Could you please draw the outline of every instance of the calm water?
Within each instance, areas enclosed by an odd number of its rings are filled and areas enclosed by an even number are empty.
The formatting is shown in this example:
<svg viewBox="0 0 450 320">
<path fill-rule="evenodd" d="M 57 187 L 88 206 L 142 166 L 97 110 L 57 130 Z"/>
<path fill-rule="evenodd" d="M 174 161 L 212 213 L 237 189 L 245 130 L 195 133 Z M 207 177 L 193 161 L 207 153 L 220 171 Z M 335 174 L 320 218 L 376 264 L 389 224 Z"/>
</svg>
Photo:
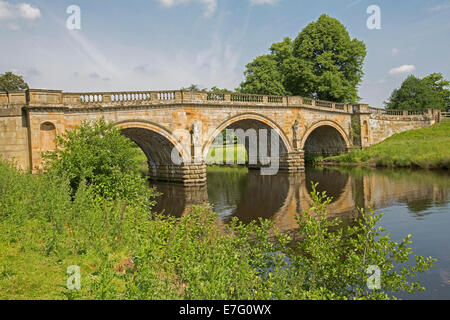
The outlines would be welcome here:
<svg viewBox="0 0 450 320">
<path fill-rule="evenodd" d="M 248 171 L 244 168 L 219 168 L 208 171 L 208 185 L 201 188 L 185 188 L 171 184 L 157 184 L 157 189 L 164 194 L 158 200 L 157 211 L 176 216 L 181 216 L 187 213 L 191 205 L 208 202 L 212 205 L 220 220 L 226 223 L 236 216 L 245 223 L 261 217 L 273 220 L 282 231 L 290 232 L 296 229 L 295 214 L 309 208 L 311 187 L 311 181 L 318 182 L 320 191 L 325 190 L 334 200 L 329 206 L 329 213 L 347 221 L 356 215 L 355 207 L 370 207 L 385 214 L 380 224 L 390 233 L 393 240 L 399 241 L 409 234 L 413 235 L 413 253 L 438 259 L 434 267 L 428 273 L 421 275 L 418 279 L 428 290 L 412 295 L 396 295 L 405 299 L 450 299 L 450 173 L 404 170 L 375 170 L 359 168 L 308 168 L 304 174 L 282 174 L 275 176 L 260 176 L 258 171 Z"/>
</svg>

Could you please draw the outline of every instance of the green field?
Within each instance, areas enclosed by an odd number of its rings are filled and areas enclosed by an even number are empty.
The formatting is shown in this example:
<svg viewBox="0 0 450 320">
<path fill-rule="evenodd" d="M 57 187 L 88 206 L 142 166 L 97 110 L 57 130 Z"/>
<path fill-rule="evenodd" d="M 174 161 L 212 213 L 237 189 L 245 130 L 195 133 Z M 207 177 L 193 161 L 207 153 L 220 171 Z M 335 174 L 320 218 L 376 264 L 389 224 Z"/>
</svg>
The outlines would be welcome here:
<svg viewBox="0 0 450 320">
<path fill-rule="evenodd" d="M 450 169 L 450 122 L 446 121 L 435 125 L 429 128 L 407 131 L 393 136 L 380 143 L 363 150 L 324 159 L 323 163 L 356 164 L 360 164 L 381 167 L 404 167 L 434 169 Z"/>
<path fill-rule="evenodd" d="M 243 145 L 236 145 L 216 146 L 212 145 L 210 149 L 207 158 L 207 164 L 210 165 L 218 164 L 216 165 L 225 164 L 246 164 L 248 160 L 247 152 Z"/>
</svg>

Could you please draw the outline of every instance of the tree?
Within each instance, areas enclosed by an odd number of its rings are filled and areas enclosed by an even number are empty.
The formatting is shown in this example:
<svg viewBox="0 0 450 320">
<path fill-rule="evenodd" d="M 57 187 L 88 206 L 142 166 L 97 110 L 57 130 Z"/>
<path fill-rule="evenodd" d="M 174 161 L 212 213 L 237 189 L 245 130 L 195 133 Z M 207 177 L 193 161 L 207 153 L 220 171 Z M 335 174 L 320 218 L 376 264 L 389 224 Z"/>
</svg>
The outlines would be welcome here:
<svg viewBox="0 0 450 320">
<path fill-rule="evenodd" d="M 16 75 L 11 72 L 7 72 L 4 74 L 0 75 L 0 91 L 10 91 L 21 90 L 25 90 L 29 88 L 27 83 L 24 81 L 22 76 Z"/>
<path fill-rule="evenodd" d="M 196 84 L 191 84 L 189 87 L 185 88 L 181 88 L 181 90 L 190 91 L 207 91 L 207 89 L 206 88 L 200 89 L 200 87 Z"/>
<path fill-rule="evenodd" d="M 217 93 L 232 93 L 234 92 L 230 90 L 225 88 L 223 89 L 218 88 L 217 86 L 213 86 L 210 90 L 210 92 Z"/>
<path fill-rule="evenodd" d="M 264 55 L 257 58 L 246 66 L 247 70 L 245 71 L 246 81 L 241 84 L 241 92 L 244 93 L 278 95 L 285 95 L 286 91 L 282 82 L 282 75 L 279 69 L 276 58 L 272 55 Z"/>
<path fill-rule="evenodd" d="M 43 154 L 45 162 L 44 168 L 46 172 L 65 177 L 69 180 L 73 195 L 76 193 L 83 181 L 89 186 L 100 196 L 111 199 L 129 200 L 131 204 L 141 204 L 145 205 L 148 201 L 149 188 L 139 172 L 139 162 L 135 143 L 120 133 L 119 129 L 115 128 L 112 123 L 108 124 L 103 118 L 94 122 L 83 122 L 80 126 L 57 137 L 57 150 Z"/>
<path fill-rule="evenodd" d="M 191 84 L 189 87 L 185 88 L 181 88 L 181 90 L 188 91 L 197 91 L 204 92 L 223 93 L 233 93 L 233 91 L 226 89 L 227 88 L 221 89 L 216 86 L 214 86 L 209 90 L 206 88 L 201 89 L 197 84 Z"/>
<path fill-rule="evenodd" d="M 442 74 L 438 73 L 433 73 L 421 79 L 411 75 L 404 80 L 400 88 L 394 90 L 389 99 L 389 101 L 385 102 L 388 109 L 396 109 L 400 110 L 415 109 L 426 109 L 431 108 L 445 110 L 450 107 L 450 93 L 449 86 L 450 82 L 444 79 Z"/>
<path fill-rule="evenodd" d="M 248 64 L 245 73 L 246 79 L 241 85 L 241 91 L 248 93 L 281 94 L 297 95 L 319 99 L 350 103 L 356 103 L 359 99 L 357 92 L 358 87 L 362 80 L 364 59 L 366 55 L 366 48 L 364 43 L 356 39 L 351 39 L 344 25 L 337 20 L 324 14 L 315 22 L 311 23 L 301 31 L 295 40 L 286 37 L 282 42 L 272 44 L 270 54 L 258 57 L 252 62 Z"/>
</svg>

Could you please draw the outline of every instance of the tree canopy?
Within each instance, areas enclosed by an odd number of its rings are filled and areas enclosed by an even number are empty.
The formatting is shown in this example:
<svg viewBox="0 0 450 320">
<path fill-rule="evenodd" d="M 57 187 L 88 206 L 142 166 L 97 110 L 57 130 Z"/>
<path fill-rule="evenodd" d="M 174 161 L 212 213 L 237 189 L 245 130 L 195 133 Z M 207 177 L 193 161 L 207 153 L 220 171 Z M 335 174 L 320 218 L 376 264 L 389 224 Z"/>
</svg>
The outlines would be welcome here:
<svg viewBox="0 0 450 320">
<path fill-rule="evenodd" d="M 355 103 L 359 100 L 358 93 L 358 87 L 362 80 L 364 59 L 366 55 L 366 46 L 361 40 L 351 39 L 347 30 L 341 22 L 324 14 L 316 22 L 312 22 L 301 31 L 296 39 L 292 40 L 288 37 L 281 42 L 273 44 L 270 49 L 270 54 L 260 56 L 246 66 L 245 81 L 241 83 L 240 91 L 244 93 L 253 93 L 279 95 L 297 95 L 324 100 L 330 100 L 338 102 Z"/>
<path fill-rule="evenodd" d="M 208 90 L 208 88 L 202 88 L 198 85 L 196 84 L 192 84 L 188 87 L 184 87 L 180 89 L 182 90 L 189 91 L 211 92 L 216 93 L 232 93 L 233 91 L 226 89 L 227 88 L 221 89 L 216 86 L 210 87 L 212 88 Z"/>
<path fill-rule="evenodd" d="M 388 109 L 397 109 L 401 110 L 414 109 L 429 109 L 427 108 L 439 109 L 446 111 L 450 106 L 450 92 L 449 88 L 450 82 L 444 79 L 443 75 L 440 73 L 433 73 L 421 79 L 411 75 L 404 80 L 400 88 L 394 90 L 389 100 L 385 103 Z"/>
<path fill-rule="evenodd" d="M 27 83 L 24 81 L 22 76 L 16 75 L 14 73 L 10 72 L 6 72 L 5 74 L 1 74 L 0 77 L 0 91 L 10 91 L 21 90 L 25 90 L 29 88 Z"/>
</svg>

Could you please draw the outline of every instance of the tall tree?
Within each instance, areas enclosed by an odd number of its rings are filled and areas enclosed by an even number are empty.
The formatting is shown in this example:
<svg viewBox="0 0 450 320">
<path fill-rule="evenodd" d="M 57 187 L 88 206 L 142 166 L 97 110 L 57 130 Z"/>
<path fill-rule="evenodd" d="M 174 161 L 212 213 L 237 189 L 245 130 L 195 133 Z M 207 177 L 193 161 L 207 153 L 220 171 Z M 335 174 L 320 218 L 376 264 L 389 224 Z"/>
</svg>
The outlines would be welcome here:
<svg viewBox="0 0 450 320">
<path fill-rule="evenodd" d="M 385 103 L 388 109 L 397 109 L 401 110 L 414 109 L 425 109 L 429 108 L 440 109 L 444 111 L 450 108 L 450 92 L 449 88 L 450 82 L 444 79 L 443 75 L 439 73 L 433 73 L 421 79 L 411 75 L 404 80 L 400 88 L 394 90 L 389 100 Z"/>
<path fill-rule="evenodd" d="M 6 72 L 5 74 L 1 74 L 0 77 L 0 91 L 9 91 L 20 90 L 24 90 L 29 88 L 27 83 L 24 81 L 22 76 L 16 75 L 14 73 L 10 72 Z"/>
<path fill-rule="evenodd" d="M 279 68 L 277 58 L 273 55 L 264 55 L 258 57 L 246 66 L 247 70 L 245 71 L 246 81 L 242 83 L 240 91 L 243 93 L 261 94 L 278 95 L 285 95 L 286 91 L 283 85 L 283 78 Z"/>
<path fill-rule="evenodd" d="M 315 22 L 311 23 L 301 31 L 295 40 L 286 37 L 282 42 L 272 44 L 269 55 L 257 57 L 253 62 L 248 64 L 245 73 L 246 79 L 241 85 L 241 91 L 249 93 L 282 94 L 299 95 L 319 99 L 340 102 L 354 103 L 358 101 L 358 87 L 362 80 L 364 59 L 366 55 L 366 48 L 364 43 L 356 39 L 351 39 L 345 26 L 337 20 L 324 14 Z"/>
</svg>

